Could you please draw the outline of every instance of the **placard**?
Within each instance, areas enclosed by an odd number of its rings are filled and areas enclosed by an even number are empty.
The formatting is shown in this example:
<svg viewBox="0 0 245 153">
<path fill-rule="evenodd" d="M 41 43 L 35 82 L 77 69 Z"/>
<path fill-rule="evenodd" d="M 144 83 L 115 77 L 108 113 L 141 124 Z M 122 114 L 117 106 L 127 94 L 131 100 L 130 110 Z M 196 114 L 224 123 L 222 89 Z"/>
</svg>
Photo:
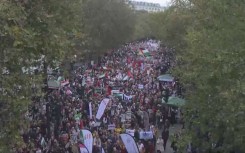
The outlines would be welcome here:
<svg viewBox="0 0 245 153">
<path fill-rule="evenodd" d="M 144 85 L 140 84 L 138 84 L 138 89 L 143 89 L 144 87 Z"/>
<path fill-rule="evenodd" d="M 153 139 L 153 132 L 151 131 L 142 131 L 138 134 L 140 135 L 140 139 L 146 139 L 144 140 Z"/>
<path fill-rule="evenodd" d="M 108 130 L 114 130 L 116 126 L 114 125 L 116 124 L 111 124 L 109 125 L 108 126 Z"/>
<path fill-rule="evenodd" d="M 134 130 L 128 129 L 127 128 L 125 132 L 128 134 L 129 134 L 134 137 L 135 130 L 133 129 Z"/>
</svg>

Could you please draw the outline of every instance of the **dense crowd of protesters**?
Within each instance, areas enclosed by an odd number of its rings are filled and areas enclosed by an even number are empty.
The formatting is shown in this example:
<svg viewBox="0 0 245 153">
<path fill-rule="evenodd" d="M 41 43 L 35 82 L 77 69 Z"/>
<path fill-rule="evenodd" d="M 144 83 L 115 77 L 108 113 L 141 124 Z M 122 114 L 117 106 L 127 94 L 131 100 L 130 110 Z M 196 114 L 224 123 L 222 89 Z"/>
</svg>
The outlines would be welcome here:
<svg viewBox="0 0 245 153">
<path fill-rule="evenodd" d="M 160 47 L 159 42 L 154 40 L 148 40 L 146 41 L 135 42 L 124 45 L 120 48 L 107 53 L 96 63 L 89 63 L 77 68 L 73 68 L 73 75 L 69 80 L 69 84 L 63 86 L 58 89 L 51 89 L 47 98 L 34 97 L 32 105 L 26 115 L 26 117 L 31 123 L 28 131 L 23 131 L 22 134 L 25 145 L 16 151 L 20 153 L 34 152 L 39 153 L 79 153 L 79 149 L 78 145 L 80 140 L 79 130 L 84 129 L 89 129 L 93 134 L 94 139 L 93 148 L 93 153 L 101 153 L 102 148 L 107 153 L 128 153 L 118 134 L 124 133 L 126 129 L 134 129 L 134 137 L 139 149 L 140 153 L 154 153 L 156 148 L 157 138 L 163 138 L 164 149 L 168 140 L 170 124 L 175 124 L 177 119 L 181 121 L 182 115 L 180 110 L 162 104 L 162 98 L 171 95 L 181 95 L 181 88 L 178 81 L 168 82 L 160 82 L 156 77 L 167 72 L 170 67 L 174 65 L 173 54 L 171 50 L 165 47 Z M 100 102 L 106 97 L 111 99 L 100 121 L 95 118 Z M 154 135 L 152 140 L 142 140 L 139 136 L 139 131 L 152 131 Z M 118 90 L 126 96 L 118 97 L 112 94 L 113 90 Z M 151 56 L 139 55 L 139 50 L 148 50 Z M 148 123 L 145 122 L 144 110 L 149 115 Z M 128 112 L 131 112 L 131 118 L 126 120 L 124 115 Z M 108 131 L 108 125 L 115 125 L 114 129 Z M 89 107 L 90 102 L 93 114 L 91 119 Z"/>
</svg>

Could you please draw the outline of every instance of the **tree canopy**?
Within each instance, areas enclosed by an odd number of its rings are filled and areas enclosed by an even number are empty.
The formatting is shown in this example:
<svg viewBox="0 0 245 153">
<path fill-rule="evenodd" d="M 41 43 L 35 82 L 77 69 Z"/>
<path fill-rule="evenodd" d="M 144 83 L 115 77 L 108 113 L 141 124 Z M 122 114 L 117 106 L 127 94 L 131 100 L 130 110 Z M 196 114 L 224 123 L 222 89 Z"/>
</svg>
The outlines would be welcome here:
<svg viewBox="0 0 245 153">
<path fill-rule="evenodd" d="M 1 56 L 0 73 L 1 71 L 0 80 L 1 82 L 0 87 L 1 91 L 0 106 L 0 121 L 1 125 L 0 134 L 0 152 L 10 152 L 10 148 L 17 144 L 17 145 L 21 145 L 20 133 L 29 125 L 26 124 L 24 119 L 30 102 L 33 95 L 31 88 L 34 84 L 41 86 L 40 78 L 48 76 L 26 74 L 22 73 L 22 68 L 25 67 L 29 68 L 38 64 L 34 61 L 40 60 L 42 55 L 44 55 L 44 60 L 50 64 L 55 60 L 62 60 L 64 56 L 63 55 L 70 51 L 74 50 L 73 43 L 75 40 L 80 38 L 80 33 L 82 25 L 81 2 L 80 0 L 73 0 L 72 3 L 65 0 L 60 1 L 56 0 L 52 1 L 28 0 L 22 1 L 4 0 L 0 2 L 0 48 Z M 77 36 L 74 38 L 69 37 L 71 34 Z"/>
<path fill-rule="evenodd" d="M 131 35 L 134 30 L 134 15 L 130 8 L 122 1 L 118 0 L 109 1 L 107 0 L 89 0 L 85 1 L 79 0 L 71 0 L 73 1 L 61 0 L 44 1 L 36 0 L 2 0 L 0 3 L 0 43 L 1 60 L 0 69 L 1 73 L 0 78 L 0 89 L 1 93 L 0 104 L 0 121 L 1 125 L 0 134 L 0 152 L 9 152 L 12 147 L 22 145 L 20 135 L 28 125 L 24 117 L 28 114 L 28 107 L 33 95 L 32 87 L 37 85 L 39 90 L 38 95 L 43 99 L 44 93 L 40 90 L 43 85 L 43 78 L 47 84 L 47 66 L 51 66 L 56 62 L 67 62 L 75 54 L 82 56 L 86 54 L 85 50 L 90 50 L 96 53 L 101 52 L 116 47 L 121 44 L 131 40 Z M 30 71 L 31 67 L 39 65 L 43 70 L 39 73 L 22 73 L 23 66 Z"/>
<path fill-rule="evenodd" d="M 192 142 L 194 147 L 198 148 L 198 152 L 229 152 L 233 151 L 237 152 L 241 152 L 245 151 L 244 145 L 245 121 L 244 115 L 245 109 L 244 100 L 245 96 L 244 73 L 245 63 L 244 59 L 245 55 L 244 45 L 245 35 L 244 9 L 245 5 L 242 1 L 216 0 L 211 0 L 207 1 L 203 0 L 174 0 L 172 6 L 162 13 L 157 13 L 152 15 L 153 23 L 154 35 L 165 43 L 170 47 L 175 48 L 176 52 L 176 58 L 178 66 L 171 70 L 180 80 L 183 83 L 186 90 L 185 97 L 188 102 L 185 108 L 185 119 L 188 126 L 184 133 L 185 137 L 178 143 L 185 146 L 178 151 L 182 152 L 188 143 Z"/>
<path fill-rule="evenodd" d="M 184 64 L 179 67 L 179 72 L 181 73 L 183 80 L 187 86 L 194 83 L 194 90 L 189 89 L 190 93 L 188 93 L 189 102 L 189 106 L 187 110 L 191 112 L 195 111 L 197 117 L 192 120 L 192 129 L 197 128 L 199 132 L 193 134 L 193 139 L 195 139 L 198 147 L 202 149 L 213 149 L 214 151 L 227 152 L 241 150 L 239 151 L 245 150 L 244 145 L 244 128 L 245 122 L 244 113 L 245 109 L 243 100 L 245 88 L 244 83 L 244 72 L 241 70 L 245 68 L 244 62 L 245 52 L 245 48 L 243 40 L 245 39 L 244 22 L 244 3 L 240 2 L 233 2 L 224 0 L 220 1 L 207 1 L 198 0 L 192 2 L 191 12 L 195 12 L 192 19 L 193 24 L 188 30 L 186 37 L 187 43 L 187 47 L 182 56 L 182 59 Z M 213 143 L 216 144 L 214 150 L 212 147 Z M 190 119 L 191 115 L 186 117 Z"/>
<path fill-rule="evenodd" d="M 83 7 L 85 23 L 84 29 L 86 34 L 91 41 L 89 47 L 93 51 L 101 51 L 111 49 L 128 41 L 131 40 L 131 36 L 134 30 L 134 25 L 135 21 L 134 20 L 135 18 L 133 13 L 129 6 L 124 3 L 124 1 L 118 0 L 88 0 L 84 3 Z"/>
</svg>

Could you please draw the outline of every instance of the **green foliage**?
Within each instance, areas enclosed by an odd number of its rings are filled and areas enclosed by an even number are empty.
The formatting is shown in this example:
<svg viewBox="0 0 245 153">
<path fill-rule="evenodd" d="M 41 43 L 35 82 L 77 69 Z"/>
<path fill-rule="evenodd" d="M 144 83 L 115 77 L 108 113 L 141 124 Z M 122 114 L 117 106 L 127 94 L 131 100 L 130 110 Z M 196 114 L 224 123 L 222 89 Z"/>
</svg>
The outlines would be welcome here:
<svg viewBox="0 0 245 153">
<path fill-rule="evenodd" d="M 181 49 L 186 46 L 185 39 L 184 39 L 187 32 L 187 28 L 190 24 L 191 22 L 188 8 L 179 9 L 178 6 L 170 6 L 166 11 L 154 14 L 153 15 L 152 17 L 155 22 L 154 26 L 155 32 L 154 32 L 158 39 L 162 40 L 167 46 L 169 46 L 173 47 L 177 50 Z"/>
<path fill-rule="evenodd" d="M 14 3 L 10 1 L 1 1 L 0 4 L 0 56 L 1 59 L 0 62 L 0 86 L 1 90 L 0 99 L 0 122 L 1 126 L 0 131 L 0 152 L 9 152 L 9 147 L 15 143 L 21 141 L 19 130 L 25 127 L 20 125 L 24 124 L 23 120 L 24 114 L 26 112 L 29 101 L 31 90 L 31 85 L 39 82 L 33 76 L 31 79 L 31 76 L 22 74 L 21 69 L 24 66 L 29 66 L 28 59 L 33 56 L 29 52 L 28 48 L 31 40 L 31 35 L 27 29 L 23 28 L 26 17 L 22 6 L 17 3 Z M 6 68 L 9 72 L 9 74 L 3 74 L 2 70 Z M 18 86 L 22 86 L 19 91 Z"/>
<path fill-rule="evenodd" d="M 143 12 L 138 12 L 134 13 L 136 14 L 136 20 L 135 29 L 133 37 L 134 41 L 135 40 L 143 38 L 152 37 L 153 35 L 153 21 L 151 17 L 153 15 L 146 12 L 142 11 Z"/>
<path fill-rule="evenodd" d="M 245 120 L 244 116 L 245 112 L 245 107 L 244 103 L 245 95 L 244 73 L 245 65 L 244 56 L 245 58 L 245 22 L 244 13 L 245 3 L 242 1 L 216 0 L 173 0 L 173 5 L 164 12 L 153 14 L 151 24 L 154 30 L 153 35 L 160 39 L 170 47 L 174 47 L 177 52 L 177 58 L 178 66 L 173 71 L 175 75 L 179 77 L 186 90 L 185 96 L 188 102 L 185 108 L 185 117 L 187 128 L 183 133 L 179 145 L 181 146 L 180 153 L 184 150 L 189 142 L 193 142 L 194 146 L 198 147 L 200 152 L 223 152 L 238 151 L 245 152 L 244 146 Z M 216 144 L 216 149 L 212 146 Z"/>
<path fill-rule="evenodd" d="M 0 87 L 1 91 L 0 100 L 0 152 L 10 152 L 10 148 L 15 145 L 20 146 L 21 142 L 20 131 L 22 131 L 29 125 L 25 123 L 24 117 L 32 95 L 31 86 L 35 84 L 40 88 L 42 75 L 37 75 L 23 74 L 21 70 L 23 66 L 28 67 L 36 65 L 33 61 L 34 60 L 40 59 L 41 55 L 45 55 L 45 59 L 50 65 L 56 59 L 61 60 L 65 55 L 71 55 L 71 51 L 76 50 L 72 43 L 82 38 L 81 30 L 82 26 L 82 12 L 81 7 L 82 4 L 80 0 L 66 1 L 68 0 L 55 0 L 51 1 L 29 0 L 21 1 L 11 0 L 2 0 L 0 3 L 0 47 L 0 74 Z M 5 69 L 9 70 L 9 74 L 2 74 L 2 70 Z M 41 95 L 40 90 L 37 94 Z M 21 86 L 21 90 L 17 88 Z"/>
<path fill-rule="evenodd" d="M 83 6 L 84 15 L 85 23 L 85 32 L 90 39 L 90 43 L 87 47 L 93 51 L 102 51 L 116 47 L 121 44 L 126 42 L 130 39 L 134 29 L 134 15 L 130 8 L 121 0 L 87 0 Z"/>
<path fill-rule="evenodd" d="M 182 58 L 185 64 L 180 66 L 181 76 L 182 80 L 186 82 L 187 88 L 192 83 L 194 83 L 194 90 L 188 88 L 190 92 L 188 96 L 189 100 L 189 105 L 187 110 L 191 112 L 196 111 L 198 117 L 192 120 L 193 124 L 192 127 L 198 128 L 200 132 L 198 135 L 193 131 L 193 137 L 200 148 L 205 149 L 210 149 L 212 143 L 221 143 L 221 146 L 215 149 L 225 153 L 236 149 L 245 151 L 244 144 L 244 132 L 245 122 L 244 113 L 245 109 L 244 100 L 245 93 L 244 84 L 244 72 L 242 71 L 245 67 L 244 63 L 245 51 L 244 11 L 245 4 L 241 2 L 234 3 L 228 0 L 216 1 L 213 0 L 207 1 L 198 0 L 193 2 L 191 10 L 196 13 L 193 16 L 194 25 L 189 28 L 187 37 L 186 38 L 188 46 Z M 203 138 L 206 133 L 210 134 L 209 140 L 207 141 Z M 191 115 L 186 117 L 190 119 Z"/>
</svg>

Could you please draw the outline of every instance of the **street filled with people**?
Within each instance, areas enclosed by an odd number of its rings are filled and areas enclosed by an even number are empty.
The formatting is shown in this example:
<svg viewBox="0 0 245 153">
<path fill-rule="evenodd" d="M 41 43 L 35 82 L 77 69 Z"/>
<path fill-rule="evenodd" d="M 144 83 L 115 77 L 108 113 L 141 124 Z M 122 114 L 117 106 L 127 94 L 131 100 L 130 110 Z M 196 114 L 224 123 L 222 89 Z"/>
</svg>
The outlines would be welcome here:
<svg viewBox="0 0 245 153">
<path fill-rule="evenodd" d="M 168 70 L 175 65 L 174 55 L 173 50 L 161 45 L 159 41 L 150 39 L 128 43 L 116 49 L 107 52 L 96 62 L 92 61 L 77 67 L 72 65 L 72 75 L 68 78 L 64 78 L 61 73 L 57 73 L 53 77 L 58 79 L 62 84 L 58 87 L 49 87 L 46 98 L 33 97 L 31 106 L 26 114 L 26 118 L 30 123 L 28 130 L 22 132 L 22 136 L 25 144 L 22 148 L 18 148 L 15 152 L 24 153 L 30 152 L 43 153 L 79 153 L 85 148 L 84 152 L 95 153 L 134 153 L 129 151 L 130 144 L 123 140 L 123 134 L 131 135 L 137 147 L 139 153 L 154 153 L 157 151 L 156 144 L 162 140 L 164 149 L 170 136 L 169 131 L 170 126 L 177 123 L 182 123 L 183 115 L 179 106 L 167 104 L 171 98 L 182 98 L 182 88 L 177 78 L 172 77 Z M 177 149 L 173 142 L 173 150 Z M 159 78 L 164 75 L 169 78 Z"/>
</svg>

